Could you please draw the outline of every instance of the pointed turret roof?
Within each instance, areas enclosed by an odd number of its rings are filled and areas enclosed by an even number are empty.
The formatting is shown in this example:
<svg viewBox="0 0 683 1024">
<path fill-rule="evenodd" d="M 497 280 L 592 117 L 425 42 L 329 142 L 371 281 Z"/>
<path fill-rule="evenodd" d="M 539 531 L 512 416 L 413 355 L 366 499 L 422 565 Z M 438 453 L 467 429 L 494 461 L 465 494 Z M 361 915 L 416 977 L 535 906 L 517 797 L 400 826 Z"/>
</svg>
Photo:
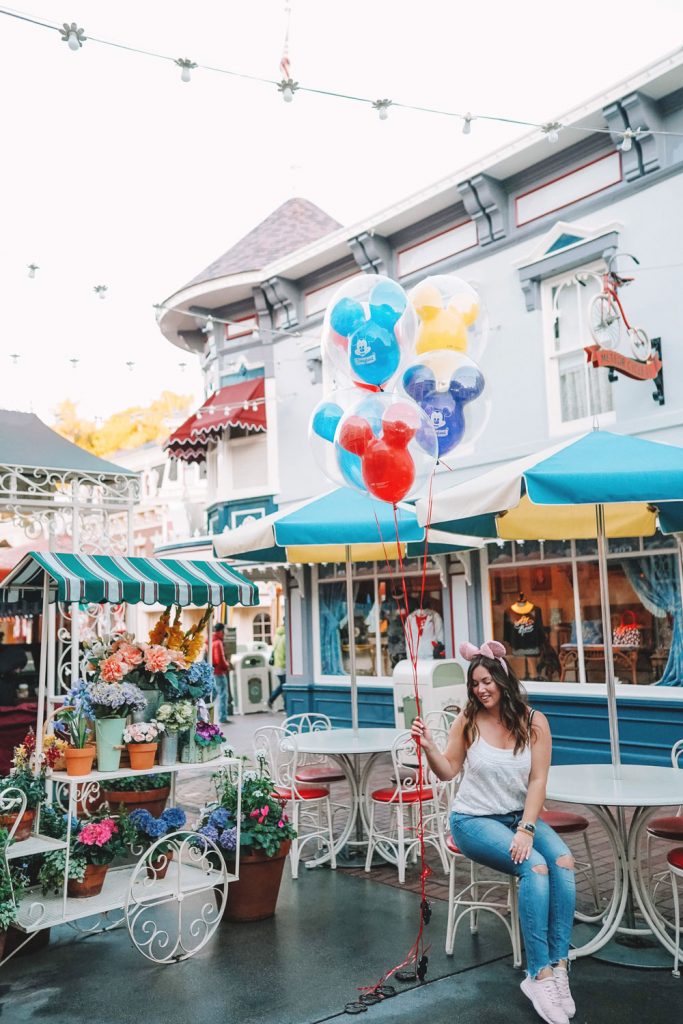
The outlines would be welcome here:
<svg viewBox="0 0 683 1024">
<path fill-rule="evenodd" d="M 221 256 L 190 281 L 186 287 L 233 274 L 259 270 L 278 259 L 336 231 L 341 225 L 313 203 L 303 198 L 293 198 L 283 204 Z"/>
</svg>

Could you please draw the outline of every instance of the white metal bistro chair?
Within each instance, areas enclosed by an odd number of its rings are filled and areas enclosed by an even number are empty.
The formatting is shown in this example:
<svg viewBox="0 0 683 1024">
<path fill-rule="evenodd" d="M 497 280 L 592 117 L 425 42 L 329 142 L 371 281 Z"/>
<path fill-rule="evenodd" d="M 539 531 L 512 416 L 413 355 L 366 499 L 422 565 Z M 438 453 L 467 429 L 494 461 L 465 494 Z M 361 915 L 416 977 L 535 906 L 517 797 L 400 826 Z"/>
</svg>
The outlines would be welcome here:
<svg viewBox="0 0 683 1024">
<path fill-rule="evenodd" d="M 336 869 L 332 814 L 328 786 L 304 784 L 297 781 L 299 756 L 295 745 L 287 742 L 292 734 L 281 727 L 260 727 L 254 734 L 253 746 L 256 759 L 265 759 L 275 785 L 275 794 L 290 807 L 292 824 L 298 835 L 292 841 L 289 855 L 293 879 L 297 878 L 302 849 L 309 843 L 315 842 L 317 849 L 328 847 L 332 869 Z"/>
<path fill-rule="evenodd" d="M 679 844 L 683 843 L 683 805 L 681 805 L 674 816 L 653 817 L 647 824 L 647 869 L 648 885 L 651 886 L 654 880 L 655 890 L 668 873 L 664 871 L 653 876 L 652 867 L 652 842 L 656 840 Z M 671 752 L 672 767 L 683 770 L 683 738 L 673 745 Z"/>
<path fill-rule="evenodd" d="M 418 833 L 420 802 L 422 806 L 424 842 L 438 852 L 445 873 L 448 869 L 447 855 L 440 822 L 443 812 L 441 801 L 444 785 L 425 764 L 423 771 L 423 785 L 420 789 L 415 765 L 418 761 L 417 746 L 408 731 L 401 733 L 393 743 L 391 752 L 392 768 L 392 785 L 372 790 L 369 800 L 368 844 L 365 871 L 370 871 L 375 850 L 397 864 L 399 883 L 404 884 L 407 861 L 412 857 L 416 862 L 420 844 Z M 377 812 L 381 809 L 389 810 L 389 815 L 380 821 Z M 443 746 L 446 738 L 433 734 L 435 741 Z"/>
<path fill-rule="evenodd" d="M 445 844 L 449 854 L 449 888 L 445 951 L 448 956 L 454 956 L 456 934 L 462 919 L 469 918 L 470 934 L 477 934 L 480 912 L 491 913 L 503 923 L 511 940 L 514 967 L 522 967 L 521 938 L 518 913 L 518 879 L 514 876 L 500 875 L 496 877 L 486 877 L 484 873 L 490 870 L 470 859 L 470 881 L 457 892 L 456 867 L 467 859 L 455 843 L 449 831 L 445 838 Z"/>
<path fill-rule="evenodd" d="M 326 785 L 345 781 L 345 775 L 339 766 L 330 763 L 324 755 L 312 754 L 299 755 L 296 777 L 296 781 L 307 785 L 316 784 Z M 302 713 L 289 716 L 284 720 L 282 728 L 287 732 L 294 735 L 309 732 L 332 731 L 332 725 L 329 717 L 321 713 Z"/>
<path fill-rule="evenodd" d="M 681 945 L 681 919 L 678 886 L 678 878 L 683 879 L 683 847 L 676 847 L 668 852 L 667 858 L 668 868 L 672 889 L 674 913 L 674 938 L 676 949 L 674 957 L 674 965 L 673 972 L 674 977 L 680 977 L 679 965 Z"/>
</svg>

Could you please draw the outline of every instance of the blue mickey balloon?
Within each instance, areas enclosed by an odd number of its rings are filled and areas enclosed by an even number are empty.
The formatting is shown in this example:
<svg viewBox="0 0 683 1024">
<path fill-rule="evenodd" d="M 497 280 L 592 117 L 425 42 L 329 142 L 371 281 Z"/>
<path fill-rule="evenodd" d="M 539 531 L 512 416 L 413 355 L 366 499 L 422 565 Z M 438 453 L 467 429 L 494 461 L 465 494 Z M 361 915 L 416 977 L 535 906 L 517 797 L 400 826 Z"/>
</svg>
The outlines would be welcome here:
<svg viewBox="0 0 683 1024">
<path fill-rule="evenodd" d="M 327 402 L 320 405 L 314 415 L 312 423 L 312 428 L 318 436 L 332 443 L 334 440 L 335 433 L 339 422 L 343 415 L 343 411 L 340 406 L 332 402 Z"/>
<path fill-rule="evenodd" d="M 360 381 L 380 387 L 387 382 L 397 370 L 400 360 L 400 348 L 394 332 L 382 326 L 371 319 L 360 325 L 350 337 L 348 351 L 349 363 L 353 373 Z"/>
<path fill-rule="evenodd" d="M 370 316 L 374 322 L 392 331 L 407 307 L 407 297 L 402 287 L 395 282 L 388 280 L 379 283 L 374 287 L 369 297 Z"/>
<path fill-rule="evenodd" d="M 336 445 L 337 458 L 339 468 L 345 481 L 348 485 L 360 490 L 366 490 L 366 486 L 363 480 L 362 471 L 362 462 L 359 456 L 347 451 Z"/>
<path fill-rule="evenodd" d="M 408 368 L 403 377 L 403 384 L 407 394 L 415 400 L 429 418 L 436 434 L 438 445 L 438 455 L 442 456 L 453 449 L 462 441 L 465 431 L 465 406 L 480 396 L 485 388 L 485 380 L 480 370 L 474 366 L 463 366 L 453 373 L 446 391 L 437 391 L 435 375 L 430 367 L 419 364 Z"/>
<path fill-rule="evenodd" d="M 344 337 L 349 337 L 354 331 L 365 319 L 365 314 L 362 305 L 357 301 L 347 297 L 342 297 L 333 307 L 330 313 L 330 325 L 336 333 Z"/>
</svg>

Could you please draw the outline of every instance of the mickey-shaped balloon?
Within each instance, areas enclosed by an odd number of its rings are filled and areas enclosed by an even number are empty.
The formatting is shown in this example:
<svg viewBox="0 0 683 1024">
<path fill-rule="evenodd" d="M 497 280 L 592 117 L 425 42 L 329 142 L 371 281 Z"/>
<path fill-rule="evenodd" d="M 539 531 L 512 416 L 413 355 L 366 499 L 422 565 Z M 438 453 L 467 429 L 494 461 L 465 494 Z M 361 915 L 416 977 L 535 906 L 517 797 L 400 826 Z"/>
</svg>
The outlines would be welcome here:
<svg viewBox="0 0 683 1024">
<path fill-rule="evenodd" d="M 358 386 L 376 390 L 381 389 L 397 372 L 403 352 L 413 344 L 416 325 L 415 314 L 402 287 L 394 281 L 379 275 L 366 274 L 357 276 L 344 283 L 335 295 L 328 308 L 323 329 L 323 351 L 338 384 L 348 381 Z"/>
<path fill-rule="evenodd" d="M 417 403 L 429 419 L 434 429 L 438 444 L 438 453 L 440 457 L 454 449 L 463 439 L 466 429 L 465 409 L 484 392 L 485 380 L 480 368 L 468 357 L 450 352 L 439 353 L 429 353 L 404 371 L 401 382 L 405 393 Z"/>
<path fill-rule="evenodd" d="M 360 457 L 362 477 L 368 491 L 380 500 L 395 504 L 403 499 L 412 488 L 416 474 L 415 462 L 408 448 L 420 425 L 419 418 L 414 407 L 405 402 L 398 402 L 386 409 L 381 419 L 381 431 L 377 437 L 366 417 L 356 414 L 349 415 L 340 425 L 336 442 L 339 448 Z"/>
<path fill-rule="evenodd" d="M 362 491 L 366 489 L 362 477 L 360 459 L 352 453 L 338 450 L 334 443 L 337 428 L 343 417 L 352 410 L 361 411 L 378 431 L 381 427 L 381 408 L 378 413 L 369 407 L 367 401 L 359 407 L 359 391 L 349 388 L 334 391 L 317 405 L 313 411 L 309 423 L 309 443 L 316 462 L 327 478 L 338 486 L 350 486 Z"/>
<path fill-rule="evenodd" d="M 440 350 L 466 351 L 468 346 L 467 328 L 475 322 L 479 312 L 478 297 L 471 287 L 453 275 L 438 275 L 421 281 L 410 293 L 410 300 L 419 318 L 416 346 L 417 354 Z"/>
</svg>

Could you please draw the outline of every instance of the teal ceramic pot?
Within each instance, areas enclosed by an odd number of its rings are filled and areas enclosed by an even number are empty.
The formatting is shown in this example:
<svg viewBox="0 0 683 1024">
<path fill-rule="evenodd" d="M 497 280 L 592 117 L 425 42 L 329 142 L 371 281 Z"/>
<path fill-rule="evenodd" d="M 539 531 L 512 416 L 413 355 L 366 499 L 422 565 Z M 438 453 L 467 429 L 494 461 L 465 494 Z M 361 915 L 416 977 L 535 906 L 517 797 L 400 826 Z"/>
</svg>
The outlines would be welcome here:
<svg viewBox="0 0 683 1024">
<path fill-rule="evenodd" d="M 105 772 L 118 770 L 120 766 L 121 750 L 116 748 L 123 744 L 123 734 L 126 723 L 126 718 L 105 718 L 96 720 L 96 737 L 98 770 Z"/>
</svg>

